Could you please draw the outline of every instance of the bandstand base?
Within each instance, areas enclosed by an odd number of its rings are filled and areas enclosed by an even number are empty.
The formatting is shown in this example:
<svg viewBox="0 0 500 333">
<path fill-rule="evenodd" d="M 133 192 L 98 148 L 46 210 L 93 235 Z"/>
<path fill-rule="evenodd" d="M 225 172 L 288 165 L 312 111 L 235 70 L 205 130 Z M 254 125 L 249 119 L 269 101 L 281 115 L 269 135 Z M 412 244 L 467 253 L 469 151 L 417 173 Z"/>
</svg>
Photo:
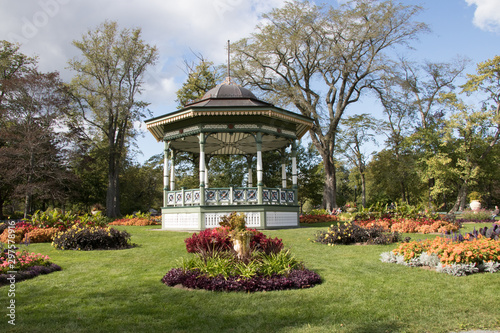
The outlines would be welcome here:
<svg viewBox="0 0 500 333">
<path fill-rule="evenodd" d="M 198 231 L 218 227 L 222 217 L 228 215 L 232 212 L 244 213 L 246 216 L 246 227 L 256 229 L 271 229 L 297 227 L 299 226 L 299 206 L 261 205 L 229 205 L 225 206 L 162 207 L 162 230 L 181 230 Z"/>
</svg>

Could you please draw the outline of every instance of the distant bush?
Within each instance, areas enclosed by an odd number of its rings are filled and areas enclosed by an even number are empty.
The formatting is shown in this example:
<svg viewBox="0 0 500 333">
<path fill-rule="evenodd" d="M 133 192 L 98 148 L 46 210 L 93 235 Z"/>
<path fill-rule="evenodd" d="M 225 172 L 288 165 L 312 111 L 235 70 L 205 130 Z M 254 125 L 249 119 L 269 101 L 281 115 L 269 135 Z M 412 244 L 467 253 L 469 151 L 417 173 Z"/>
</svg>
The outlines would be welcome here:
<svg viewBox="0 0 500 333">
<path fill-rule="evenodd" d="M 458 217 L 458 221 L 465 222 L 494 222 L 495 220 L 491 218 L 493 214 L 490 210 L 481 209 L 477 211 L 467 210 L 463 211 Z"/>
<path fill-rule="evenodd" d="M 36 211 L 31 217 L 29 224 L 39 228 L 57 228 L 62 231 L 70 228 L 71 226 L 76 225 L 91 227 L 95 226 L 102 227 L 106 226 L 109 221 L 107 217 L 98 212 L 94 214 L 87 214 L 80 216 L 69 211 L 64 213 L 58 209 L 51 209 L 46 211 Z"/>
<path fill-rule="evenodd" d="M 331 213 L 325 209 L 313 209 L 306 213 L 308 214 L 305 215 L 328 215 Z"/>
<path fill-rule="evenodd" d="M 130 241 L 130 234 L 125 231 L 120 231 L 116 229 L 108 227 L 107 228 L 91 227 L 82 227 L 75 225 L 66 231 L 58 233 L 54 238 L 52 244 L 56 249 L 67 250 L 84 250 L 82 251 L 95 250 L 122 249 L 133 247 Z"/>
</svg>

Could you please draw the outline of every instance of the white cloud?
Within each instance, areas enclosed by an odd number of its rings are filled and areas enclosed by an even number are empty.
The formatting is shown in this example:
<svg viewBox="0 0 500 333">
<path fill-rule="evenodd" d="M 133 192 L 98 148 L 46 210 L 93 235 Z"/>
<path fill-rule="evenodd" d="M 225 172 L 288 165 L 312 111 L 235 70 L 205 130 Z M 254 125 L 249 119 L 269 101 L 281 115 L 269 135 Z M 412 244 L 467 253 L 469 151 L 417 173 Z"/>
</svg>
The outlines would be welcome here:
<svg viewBox="0 0 500 333">
<path fill-rule="evenodd" d="M 78 1 L 62 0 L 4 1 L 0 0 L 0 40 L 4 39 L 22 44 L 21 51 L 30 56 L 37 55 L 40 71 L 59 71 L 64 80 L 69 81 L 74 74 L 67 69 L 68 60 L 79 56 L 79 51 L 72 45 L 72 41 L 81 39 L 82 35 L 107 20 L 117 21 L 121 28 L 142 28 L 142 34 L 145 41 L 158 47 L 160 58 L 157 65 L 149 70 L 143 98 L 151 103 L 151 108 L 156 115 L 155 105 L 163 104 L 161 113 L 174 110 L 165 110 L 165 104 L 171 103 L 175 109 L 175 92 L 186 78 L 182 69 L 184 57 L 190 59 L 192 50 L 217 64 L 226 62 L 227 57 L 225 49 L 227 40 L 235 41 L 247 36 L 252 32 L 261 19 L 261 13 L 284 5 L 285 0 L 185 0 L 181 1 L 149 0 L 136 0 Z"/>
<path fill-rule="evenodd" d="M 495 32 L 500 32 L 500 0 L 465 0 L 470 5 L 476 5 L 476 9 L 474 14 L 473 23 L 481 29 L 483 30 Z"/>
</svg>

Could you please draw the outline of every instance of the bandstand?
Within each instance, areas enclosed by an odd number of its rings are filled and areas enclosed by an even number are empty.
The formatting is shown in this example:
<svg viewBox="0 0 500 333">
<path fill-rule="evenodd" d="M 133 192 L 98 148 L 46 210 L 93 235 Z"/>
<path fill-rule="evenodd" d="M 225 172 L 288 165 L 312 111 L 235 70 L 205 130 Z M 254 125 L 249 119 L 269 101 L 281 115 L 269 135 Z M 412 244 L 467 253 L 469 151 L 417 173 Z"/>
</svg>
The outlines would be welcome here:
<svg viewBox="0 0 500 333">
<path fill-rule="evenodd" d="M 274 106 L 258 99 L 251 91 L 236 84 L 228 77 L 225 82 L 210 90 L 199 100 L 190 104 L 179 110 L 146 121 L 147 128 L 158 141 L 164 141 L 164 197 L 162 211 L 162 229 L 171 230 L 202 230 L 218 226 L 222 216 L 234 211 L 246 213 L 246 227 L 265 229 L 299 226 L 299 207 L 297 197 L 297 141 L 312 127 L 312 120 L 303 116 Z M 210 188 L 208 180 L 207 156 L 222 155 L 244 155 L 247 159 L 247 183 L 245 187 Z M 199 164 L 199 189 L 176 188 L 175 179 L 175 156 L 177 152 L 187 152 L 198 156 Z M 282 160 L 282 183 L 280 188 L 268 188 L 263 183 L 262 153 L 266 151 L 282 151 L 291 146 L 291 161 Z M 286 167 L 289 162 L 292 166 L 291 185 L 287 180 Z M 253 169 L 252 162 L 256 158 L 256 170 Z M 255 170 L 256 182 L 253 182 Z"/>
</svg>

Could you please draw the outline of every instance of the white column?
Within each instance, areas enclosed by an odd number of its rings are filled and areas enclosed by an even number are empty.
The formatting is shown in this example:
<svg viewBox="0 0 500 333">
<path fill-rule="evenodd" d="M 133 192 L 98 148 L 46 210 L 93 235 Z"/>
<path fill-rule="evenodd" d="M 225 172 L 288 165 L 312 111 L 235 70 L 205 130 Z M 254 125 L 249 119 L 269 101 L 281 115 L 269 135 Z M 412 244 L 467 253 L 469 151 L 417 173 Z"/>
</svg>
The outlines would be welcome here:
<svg viewBox="0 0 500 333">
<path fill-rule="evenodd" d="M 169 187 L 169 182 L 168 161 L 168 154 L 169 142 L 165 141 L 164 144 L 164 156 L 163 177 L 164 177 L 163 182 L 164 186 L 163 191 L 163 205 L 165 208 L 168 204 L 168 198 L 167 191 L 169 190 L 168 185 Z"/>
<path fill-rule="evenodd" d="M 173 150 L 171 150 L 171 154 L 170 158 L 171 162 L 170 169 L 170 190 L 173 191 L 175 190 L 175 151 Z"/>
<path fill-rule="evenodd" d="M 263 180 L 263 174 L 262 157 L 262 153 L 259 149 L 257 152 L 257 182 L 258 186 L 263 186 L 262 182 Z"/>
<path fill-rule="evenodd" d="M 263 175 L 262 154 L 262 134 L 258 132 L 256 136 L 257 164 L 256 168 L 257 176 L 258 198 L 258 204 L 262 204 L 263 202 Z"/>
<path fill-rule="evenodd" d="M 200 151 L 200 158 L 199 164 L 200 162 L 199 169 L 199 178 L 200 184 L 206 185 L 206 175 L 205 177 L 206 172 L 205 159 L 205 155 L 204 151 Z"/>
<path fill-rule="evenodd" d="M 205 171 L 206 173 L 205 166 L 205 137 L 204 133 L 200 133 L 199 138 L 200 149 L 199 164 L 199 170 L 200 192 L 200 206 L 204 206 L 205 204 Z M 204 221 L 200 221 L 200 227 L 201 225 L 204 229 Z M 204 214 L 199 215 L 203 217 Z"/>
<path fill-rule="evenodd" d="M 210 160 L 209 158 L 207 162 L 207 160 L 205 160 L 205 179 L 204 177 L 205 188 L 208 188 L 209 186 L 209 174 L 208 176 L 209 170 L 209 160 Z"/>
<path fill-rule="evenodd" d="M 286 189 L 287 185 L 287 180 L 285 158 L 285 152 L 283 148 L 282 153 L 282 162 L 281 166 L 282 172 L 282 188 L 285 189 Z"/>
<path fill-rule="evenodd" d="M 296 158 L 297 150 L 297 146 L 296 141 L 293 141 L 292 146 L 292 180 L 293 188 L 297 188 L 298 187 L 297 174 L 297 162 Z"/>
<path fill-rule="evenodd" d="M 168 190 L 169 182 L 168 162 L 168 151 L 169 143 L 167 142 L 165 142 L 164 155 L 164 164 L 163 168 L 164 184 L 164 190 Z"/>
<path fill-rule="evenodd" d="M 200 146 L 199 167 L 199 175 L 200 187 L 205 187 L 206 183 L 206 178 L 205 173 L 206 175 L 205 155 L 205 150 L 204 152 L 205 146 L 204 133 L 200 133 L 199 139 L 200 141 Z"/>
<path fill-rule="evenodd" d="M 247 187 L 253 187 L 253 178 L 252 161 L 252 155 L 247 155 L 247 174 L 248 172 L 247 179 Z"/>
</svg>

